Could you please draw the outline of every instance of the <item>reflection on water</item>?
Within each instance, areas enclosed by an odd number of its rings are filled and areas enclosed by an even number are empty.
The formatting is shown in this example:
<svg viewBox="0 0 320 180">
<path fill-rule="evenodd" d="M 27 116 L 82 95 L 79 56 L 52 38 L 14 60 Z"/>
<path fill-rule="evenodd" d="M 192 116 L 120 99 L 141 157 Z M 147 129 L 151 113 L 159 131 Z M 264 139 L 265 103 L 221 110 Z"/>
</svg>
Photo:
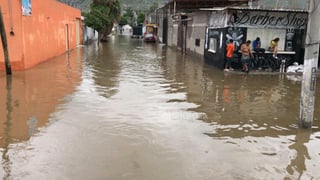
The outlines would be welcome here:
<svg viewBox="0 0 320 180">
<path fill-rule="evenodd" d="M 278 75 L 253 75 L 225 73 L 203 62 L 201 58 L 186 55 L 159 44 L 146 44 L 140 39 L 131 39 L 125 36 L 111 36 L 107 44 L 94 44 L 83 47 L 24 72 L 15 72 L 11 80 L 1 74 L 0 88 L 2 101 L 0 109 L 2 125 L 0 133 L 1 137 L 2 167 L 0 171 L 4 178 L 21 179 L 43 179 L 49 177 L 53 179 L 300 179 L 320 179 L 320 154 L 318 145 L 320 141 L 319 122 L 319 108 L 315 108 L 315 120 L 312 130 L 300 130 L 297 125 L 299 114 L 300 86 L 299 77 L 290 77 Z"/>
<path fill-rule="evenodd" d="M 12 77 L 5 78 L 6 76 L 1 77 L 1 99 L 4 99 L 0 108 L 1 121 L 6 123 L 1 123 L 3 127 L 1 129 L 0 134 L 5 134 L 6 124 L 10 124 L 11 138 L 9 142 L 21 141 L 26 140 L 31 136 L 37 127 L 41 127 L 48 123 L 50 115 L 61 102 L 61 101 L 67 94 L 71 94 L 74 90 L 74 88 L 80 80 L 80 69 L 81 62 L 77 59 L 79 52 L 74 51 L 65 57 L 61 57 L 54 59 L 48 63 L 41 64 L 36 68 L 21 72 L 15 72 Z M 0 140 L 0 147 L 4 147 L 5 143 Z M 68 60 L 72 58 L 72 62 Z"/>
<path fill-rule="evenodd" d="M 310 130 L 297 130 L 299 131 L 296 136 L 293 144 L 289 146 L 289 149 L 295 150 L 297 152 L 296 153 L 292 158 L 290 163 L 287 167 L 287 172 L 291 175 L 297 173 L 297 177 L 301 178 L 305 171 L 307 170 L 306 167 L 305 161 L 310 160 L 311 160 L 308 150 L 305 144 L 308 143 L 310 138 L 311 132 Z"/>
<path fill-rule="evenodd" d="M 216 130 L 215 136 L 225 136 L 238 137 L 247 136 L 249 134 L 253 136 L 275 136 L 292 134 L 292 130 L 295 129 L 298 121 L 299 90 L 299 86 L 290 86 L 288 80 L 280 79 L 276 76 L 268 76 L 226 75 L 220 79 L 220 82 L 210 82 L 211 87 L 207 87 L 205 96 L 213 95 L 215 100 L 214 102 L 210 101 L 204 101 L 202 106 L 207 109 L 211 109 L 205 121 L 212 123 Z M 216 77 L 213 81 L 217 81 Z M 198 111 L 202 111 L 201 107 Z"/>
</svg>

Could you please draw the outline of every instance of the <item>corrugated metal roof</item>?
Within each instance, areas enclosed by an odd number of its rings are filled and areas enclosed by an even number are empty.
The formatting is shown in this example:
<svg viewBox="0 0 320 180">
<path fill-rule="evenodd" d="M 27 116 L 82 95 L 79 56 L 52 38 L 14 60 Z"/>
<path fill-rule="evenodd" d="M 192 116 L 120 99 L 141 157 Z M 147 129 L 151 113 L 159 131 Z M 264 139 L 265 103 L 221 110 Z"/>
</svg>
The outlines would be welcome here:
<svg viewBox="0 0 320 180">
<path fill-rule="evenodd" d="M 192 9 L 207 8 L 220 7 L 231 6 L 229 5 L 235 6 L 246 5 L 248 4 L 248 0 L 169 0 L 168 3 L 173 5 L 175 1 L 176 7 L 176 9 Z"/>
<path fill-rule="evenodd" d="M 251 0 L 168 0 L 168 4 L 165 6 L 170 5 L 173 7 L 175 1 L 176 9 L 179 10 L 177 9 L 184 10 L 197 10 L 195 9 L 208 10 L 218 8 L 226 7 L 230 9 L 239 9 L 247 10 L 268 11 L 289 12 L 308 12 L 308 10 L 304 9 L 297 9 L 291 8 L 286 9 L 272 8 L 270 9 L 253 6 L 251 7 L 250 8 L 248 2 Z"/>
<path fill-rule="evenodd" d="M 247 7 L 240 7 L 232 6 L 230 7 L 222 7 L 206 8 L 201 8 L 198 10 L 207 11 L 214 11 L 231 10 L 245 10 L 262 11 L 266 11 L 283 12 L 303 12 L 307 13 L 309 11 L 305 10 L 288 9 L 264 9 L 256 7 L 251 7 L 253 8 Z"/>
<path fill-rule="evenodd" d="M 263 11 L 270 11 L 285 12 L 308 12 L 307 10 L 291 9 L 264 9 L 256 7 L 251 7 L 253 8 L 247 7 L 229 7 L 226 9 L 242 10 L 248 10 Z"/>
</svg>

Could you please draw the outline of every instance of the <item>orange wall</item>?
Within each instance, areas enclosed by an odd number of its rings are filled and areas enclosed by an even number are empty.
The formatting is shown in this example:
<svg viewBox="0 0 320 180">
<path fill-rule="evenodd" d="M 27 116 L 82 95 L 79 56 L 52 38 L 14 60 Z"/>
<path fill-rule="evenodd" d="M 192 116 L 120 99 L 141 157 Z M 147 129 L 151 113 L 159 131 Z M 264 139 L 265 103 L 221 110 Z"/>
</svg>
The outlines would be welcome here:
<svg viewBox="0 0 320 180">
<path fill-rule="evenodd" d="M 22 33 L 22 28 L 21 24 L 22 20 L 21 15 L 21 3 L 16 3 L 19 1 L 10 1 L 11 3 L 11 16 L 8 1 L 6 0 L 0 0 L 0 4 L 6 32 L 7 40 L 9 51 L 9 57 L 11 64 L 15 68 L 20 69 L 24 68 L 23 58 Z M 3 70 L 5 67 L 3 61 L 4 63 L 4 57 L 3 52 L 2 43 L 0 43 L 0 70 Z M 14 36 L 11 36 L 10 33 L 11 29 L 14 33 Z"/>
<path fill-rule="evenodd" d="M 66 24 L 68 24 L 69 50 L 77 47 L 77 37 L 80 44 L 82 40 L 81 29 L 81 11 L 77 9 L 58 2 L 54 0 L 32 0 L 32 12 L 31 16 L 22 16 L 21 7 L 21 0 L 10 0 L 12 9 L 10 14 L 9 4 L 7 0 L 0 0 L 0 5 L 2 9 L 4 18 L 7 37 L 9 48 L 9 54 L 12 70 L 22 70 L 30 68 L 55 56 L 62 54 L 67 50 L 66 45 L 66 41 L 67 37 L 66 32 Z M 0 59 L 0 70 L 5 70 L 3 50 L 1 44 Z M 13 26 L 14 36 L 10 36 L 10 30 Z M 78 34 L 76 33 L 77 29 L 77 19 L 78 21 Z"/>
</svg>

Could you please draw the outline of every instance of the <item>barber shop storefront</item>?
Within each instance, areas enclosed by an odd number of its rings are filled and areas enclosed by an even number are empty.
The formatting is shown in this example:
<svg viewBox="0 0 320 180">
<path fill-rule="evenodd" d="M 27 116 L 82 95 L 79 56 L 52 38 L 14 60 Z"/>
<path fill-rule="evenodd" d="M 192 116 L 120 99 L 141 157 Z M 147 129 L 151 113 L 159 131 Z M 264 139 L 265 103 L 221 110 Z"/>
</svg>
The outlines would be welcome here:
<svg viewBox="0 0 320 180">
<path fill-rule="evenodd" d="M 303 64 L 305 35 L 308 19 L 308 13 L 305 11 L 288 11 L 290 10 L 281 11 L 235 8 L 224 8 L 226 9 L 212 10 L 210 13 L 209 24 L 206 31 L 205 54 L 205 61 L 212 64 L 220 68 L 224 68 L 226 50 L 225 49 L 227 43 L 232 39 L 235 46 L 233 65 L 239 66 L 241 55 L 239 51 L 240 45 L 248 40 L 252 41 L 250 47 L 255 57 L 251 59 L 250 68 L 262 70 L 260 69 L 272 68 L 273 70 L 277 70 L 284 65 L 286 67 L 294 63 Z M 272 58 L 273 52 L 269 51 L 270 41 L 279 37 L 277 59 Z M 252 42 L 258 37 L 260 38 L 262 51 L 258 52 L 253 51 Z"/>
</svg>

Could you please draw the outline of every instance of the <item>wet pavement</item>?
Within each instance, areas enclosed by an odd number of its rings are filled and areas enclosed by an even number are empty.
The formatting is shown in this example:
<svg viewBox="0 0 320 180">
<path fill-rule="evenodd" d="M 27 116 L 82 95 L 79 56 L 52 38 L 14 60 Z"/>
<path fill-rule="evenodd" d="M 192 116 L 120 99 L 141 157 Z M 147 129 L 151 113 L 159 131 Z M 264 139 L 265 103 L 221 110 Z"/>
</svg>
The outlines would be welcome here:
<svg viewBox="0 0 320 180">
<path fill-rule="evenodd" d="M 227 73 L 203 62 L 201 58 L 182 54 L 174 49 L 158 44 L 143 43 L 142 39 L 132 39 L 126 36 L 112 36 L 108 43 L 84 46 L 25 71 L 13 72 L 12 79 L 7 79 L 4 72 L 0 72 L 0 135 L 1 161 L 0 176 L 4 179 L 90 179 L 135 180 L 238 179 L 320 179 L 320 143 L 319 120 L 320 116 L 319 103 L 320 96 L 317 92 L 313 128 L 310 130 L 298 129 L 299 108 L 301 83 L 299 75 Z"/>
</svg>

